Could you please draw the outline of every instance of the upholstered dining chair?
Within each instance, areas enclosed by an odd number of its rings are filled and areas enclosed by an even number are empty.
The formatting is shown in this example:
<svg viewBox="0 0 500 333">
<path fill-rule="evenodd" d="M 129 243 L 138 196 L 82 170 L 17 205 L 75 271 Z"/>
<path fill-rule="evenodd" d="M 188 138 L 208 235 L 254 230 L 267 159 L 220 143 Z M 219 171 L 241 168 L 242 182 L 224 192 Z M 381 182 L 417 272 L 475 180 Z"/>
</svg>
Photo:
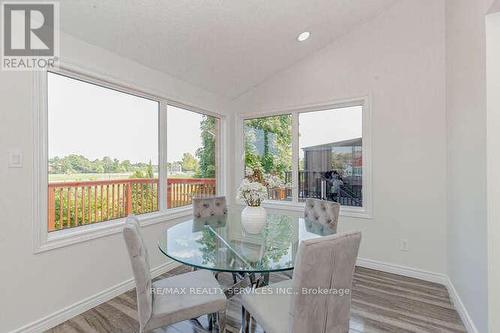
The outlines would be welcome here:
<svg viewBox="0 0 500 333">
<path fill-rule="evenodd" d="M 210 314 L 209 318 L 217 318 L 220 332 L 224 331 L 225 318 L 226 298 L 223 292 L 213 292 L 220 290 L 218 283 L 210 271 L 200 270 L 179 275 L 152 282 L 150 274 L 150 267 L 147 249 L 144 243 L 138 221 L 135 216 L 128 216 L 123 230 L 123 234 L 128 251 L 135 280 L 137 296 L 138 318 L 141 333 L 178 322 L 195 318 L 205 314 Z M 211 292 L 204 292 L 197 294 L 190 293 L 190 288 L 201 288 Z M 175 290 L 187 292 L 180 292 L 173 294 L 168 294 Z M 208 321 L 212 327 L 212 320 Z"/>
<path fill-rule="evenodd" d="M 193 203 L 193 216 L 196 218 L 206 218 L 212 216 L 221 216 L 227 214 L 227 209 L 226 198 L 223 196 L 219 196 L 217 197 L 194 197 L 192 201 Z"/>
<path fill-rule="evenodd" d="M 242 298 L 242 332 L 247 333 L 252 318 L 260 324 L 266 333 L 345 333 L 349 331 L 350 308 L 351 302 L 351 289 L 356 260 L 361 239 L 361 232 L 351 232 L 302 241 L 299 247 L 293 279 L 270 285 L 266 291 L 246 294 Z M 319 288 L 327 292 L 323 294 L 312 292 Z M 302 292 L 309 289 L 311 293 Z"/>
<path fill-rule="evenodd" d="M 340 204 L 336 202 L 317 199 L 307 198 L 305 204 L 304 217 L 309 220 L 318 222 L 329 227 L 330 229 L 335 230 L 337 229 L 340 208 Z"/>
</svg>

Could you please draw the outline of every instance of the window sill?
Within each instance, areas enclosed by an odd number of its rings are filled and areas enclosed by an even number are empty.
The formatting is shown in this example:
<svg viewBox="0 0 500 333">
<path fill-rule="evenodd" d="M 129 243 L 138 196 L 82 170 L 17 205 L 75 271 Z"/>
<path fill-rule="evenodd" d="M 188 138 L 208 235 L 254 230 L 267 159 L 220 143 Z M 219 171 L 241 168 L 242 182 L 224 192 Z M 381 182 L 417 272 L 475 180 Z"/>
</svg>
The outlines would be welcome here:
<svg viewBox="0 0 500 333">
<path fill-rule="evenodd" d="M 47 234 L 46 240 L 42 241 L 40 245 L 35 247 L 34 252 L 39 253 L 79 243 L 115 234 L 120 233 L 125 223 L 126 218 L 123 218 L 115 220 L 77 227 L 69 229 L 51 232 Z M 166 212 L 156 212 L 137 216 L 142 227 L 146 227 L 157 224 L 176 220 L 182 218 L 188 217 L 192 215 L 192 205 L 189 206 L 171 209 Z"/>
<path fill-rule="evenodd" d="M 299 203 L 288 201 L 267 200 L 262 203 L 263 208 L 273 209 L 303 212 L 305 208 L 305 203 Z M 371 219 L 373 218 L 372 214 L 365 209 L 365 208 L 341 206 L 339 216 L 346 217 L 367 219 Z M 245 204 L 241 203 L 242 207 Z"/>
</svg>

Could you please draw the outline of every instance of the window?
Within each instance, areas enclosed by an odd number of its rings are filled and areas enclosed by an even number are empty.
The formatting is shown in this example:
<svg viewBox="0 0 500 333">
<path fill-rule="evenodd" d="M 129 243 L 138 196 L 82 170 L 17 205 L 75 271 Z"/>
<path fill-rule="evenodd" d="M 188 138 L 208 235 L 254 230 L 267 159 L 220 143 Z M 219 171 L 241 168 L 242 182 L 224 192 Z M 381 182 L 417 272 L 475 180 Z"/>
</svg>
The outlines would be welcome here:
<svg viewBox="0 0 500 333">
<path fill-rule="evenodd" d="M 48 92 L 48 232 L 115 219 L 132 214 L 142 214 L 158 211 L 158 148 L 159 102 L 122 92 L 54 73 L 49 72 L 47 80 Z"/>
<path fill-rule="evenodd" d="M 339 202 L 341 205 L 363 207 L 362 190 L 363 186 L 362 177 L 363 164 L 362 153 L 362 106 L 350 107 L 303 113 L 299 113 L 299 200 L 303 201 L 307 198 L 317 198 Z"/>
<path fill-rule="evenodd" d="M 167 114 L 167 170 L 168 176 L 167 199 L 167 207 L 174 208 L 190 205 L 193 197 L 216 195 L 216 183 L 217 167 L 217 149 L 219 133 L 219 120 L 215 117 L 201 114 L 176 107 L 169 107 Z"/>
<path fill-rule="evenodd" d="M 118 231 L 120 226 L 110 221 L 121 220 L 130 214 L 138 215 L 141 221 L 160 222 L 192 213 L 187 206 L 191 204 L 194 196 L 213 195 L 217 193 L 220 152 L 220 134 L 221 120 L 215 115 L 208 115 L 196 109 L 181 108 L 175 103 L 126 87 L 99 80 L 65 69 L 35 75 L 39 91 L 35 120 L 37 168 L 40 172 L 35 172 L 34 193 L 43 193 L 36 202 L 35 209 L 39 220 L 45 221 L 35 231 L 35 251 L 52 248 Z"/>
<path fill-rule="evenodd" d="M 369 113 L 364 99 L 337 104 L 325 105 L 289 112 L 283 114 L 257 118 L 247 118 L 243 120 L 244 138 L 243 144 L 245 173 L 257 174 L 261 181 L 268 189 L 270 201 L 289 201 L 293 204 L 304 202 L 306 198 L 315 198 L 338 202 L 343 206 L 343 210 L 361 217 L 370 215 L 369 166 L 369 125 Z"/>
<path fill-rule="evenodd" d="M 244 144 L 245 162 L 245 170 L 246 174 L 256 175 L 268 189 L 269 198 L 273 200 L 288 201 L 292 200 L 291 182 L 292 168 L 292 119 L 291 115 L 276 116 L 248 119 L 244 121 L 244 128 L 245 140 Z"/>
</svg>

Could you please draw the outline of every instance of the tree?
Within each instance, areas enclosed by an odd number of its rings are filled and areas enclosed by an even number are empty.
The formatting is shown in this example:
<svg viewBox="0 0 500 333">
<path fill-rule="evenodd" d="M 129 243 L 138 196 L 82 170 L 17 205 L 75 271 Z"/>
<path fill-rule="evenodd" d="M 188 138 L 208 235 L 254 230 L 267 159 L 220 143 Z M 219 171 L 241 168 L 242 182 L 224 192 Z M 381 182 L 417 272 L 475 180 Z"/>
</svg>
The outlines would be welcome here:
<svg viewBox="0 0 500 333">
<path fill-rule="evenodd" d="M 198 160 L 190 153 L 184 153 L 181 161 L 183 170 L 188 171 L 197 171 L 198 169 Z"/>
<path fill-rule="evenodd" d="M 102 161 L 103 166 L 104 168 L 104 172 L 107 173 L 112 173 L 114 170 L 113 161 L 110 157 L 106 156 L 105 156 Z"/>
<path fill-rule="evenodd" d="M 120 163 L 120 167 L 123 171 L 124 172 L 129 172 L 131 170 L 132 166 L 131 162 L 129 160 L 125 160 Z"/>
<path fill-rule="evenodd" d="M 202 146 L 196 151 L 196 155 L 199 160 L 199 169 L 196 176 L 200 178 L 215 178 L 216 169 L 215 148 L 215 137 L 217 132 L 216 125 L 216 118 L 204 115 L 200 124 L 202 144 Z"/>
<path fill-rule="evenodd" d="M 246 166 L 253 168 L 262 168 L 265 173 L 278 175 L 285 180 L 285 173 L 291 170 L 291 132 L 292 120 L 290 115 L 275 116 L 253 119 L 245 121 L 245 158 Z M 258 139 L 262 140 L 263 152 L 257 152 L 257 147 Z"/>
<path fill-rule="evenodd" d="M 260 157 L 256 149 L 256 136 L 255 129 L 251 127 L 247 127 L 244 132 L 245 132 L 245 166 L 253 169 L 258 168 L 259 170 L 262 166 L 261 164 Z"/>
<path fill-rule="evenodd" d="M 52 174 L 99 173 L 110 173 L 133 172 L 138 172 L 138 174 L 148 175 L 150 179 L 156 169 L 157 172 L 157 166 L 152 164 L 150 160 L 148 164 L 142 162 L 132 163 L 128 160 L 120 161 L 115 158 L 105 157 L 101 160 L 97 159 L 91 161 L 87 158 L 81 155 L 72 154 L 62 157 L 55 156 L 49 159 L 49 173 Z M 143 177 L 134 177 L 138 179 Z"/>
<path fill-rule="evenodd" d="M 146 172 L 147 178 L 152 178 L 150 179 L 154 178 L 154 175 L 153 168 L 151 160 L 150 160 L 148 165 L 146 169 Z"/>
</svg>

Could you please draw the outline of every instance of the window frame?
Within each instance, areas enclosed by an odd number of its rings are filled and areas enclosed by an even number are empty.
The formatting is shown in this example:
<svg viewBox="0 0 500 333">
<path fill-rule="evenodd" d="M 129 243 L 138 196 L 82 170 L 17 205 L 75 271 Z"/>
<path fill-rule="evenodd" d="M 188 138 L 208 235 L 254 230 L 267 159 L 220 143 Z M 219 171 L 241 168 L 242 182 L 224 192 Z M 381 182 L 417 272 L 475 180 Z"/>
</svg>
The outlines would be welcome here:
<svg viewBox="0 0 500 333">
<path fill-rule="evenodd" d="M 244 122 L 251 119 L 291 114 L 292 118 L 292 201 L 266 200 L 263 205 L 269 208 L 293 210 L 294 211 L 303 211 L 306 203 L 298 201 L 298 196 L 299 148 L 299 114 L 313 112 L 357 106 L 362 106 L 362 134 L 363 140 L 362 144 L 363 154 L 363 207 L 357 207 L 341 206 L 340 215 L 350 217 L 369 219 L 373 218 L 372 201 L 372 159 L 371 154 L 372 150 L 371 121 L 371 105 L 369 96 L 359 97 L 341 100 L 337 100 L 309 105 L 261 112 L 249 113 L 241 113 L 237 119 L 237 129 L 236 133 L 240 133 L 237 138 L 237 158 L 236 179 L 238 184 L 244 178 L 245 162 L 244 142 L 245 138 L 244 131 Z"/>
<path fill-rule="evenodd" d="M 226 157 L 226 117 L 221 114 L 182 103 L 171 99 L 157 92 L 146 92 L 151 90 L 110 77 L 105 74 L 83 69 L 75 65 L 61 64 L 59 68 L 46 71 L 38 71 L 33 74 L 33 157 L 33 189 L 32 193 L 33 211 L 33 244 L 34 254 L 114 234 L 121 232 L 126 218 L 122 218 L 50 232 L 47 231 L 48 215 L 48 95 L 48 72 L 50 72 L 113 90 L 158 102 L 158 130 L 159 200 L 158 211 L 142 214 L 137 216 L 142 226 L 147 226 L 164 222 L 174 223 L 180 218 L 190 216 L 192 212 L 192 205 L 175 208 L 166 208 L 167 174 L 166 166 L 167 156 L 167 106 L 173 106 L 197 113 L 214 117 L 218 119 L 219 127 L 216 140 L 216 161 L 217 167 L 216 176 L 217 182 L 216 189 L 217 195 L 223 195 L 227 192 L 224 174 Z"/>
</svg>

